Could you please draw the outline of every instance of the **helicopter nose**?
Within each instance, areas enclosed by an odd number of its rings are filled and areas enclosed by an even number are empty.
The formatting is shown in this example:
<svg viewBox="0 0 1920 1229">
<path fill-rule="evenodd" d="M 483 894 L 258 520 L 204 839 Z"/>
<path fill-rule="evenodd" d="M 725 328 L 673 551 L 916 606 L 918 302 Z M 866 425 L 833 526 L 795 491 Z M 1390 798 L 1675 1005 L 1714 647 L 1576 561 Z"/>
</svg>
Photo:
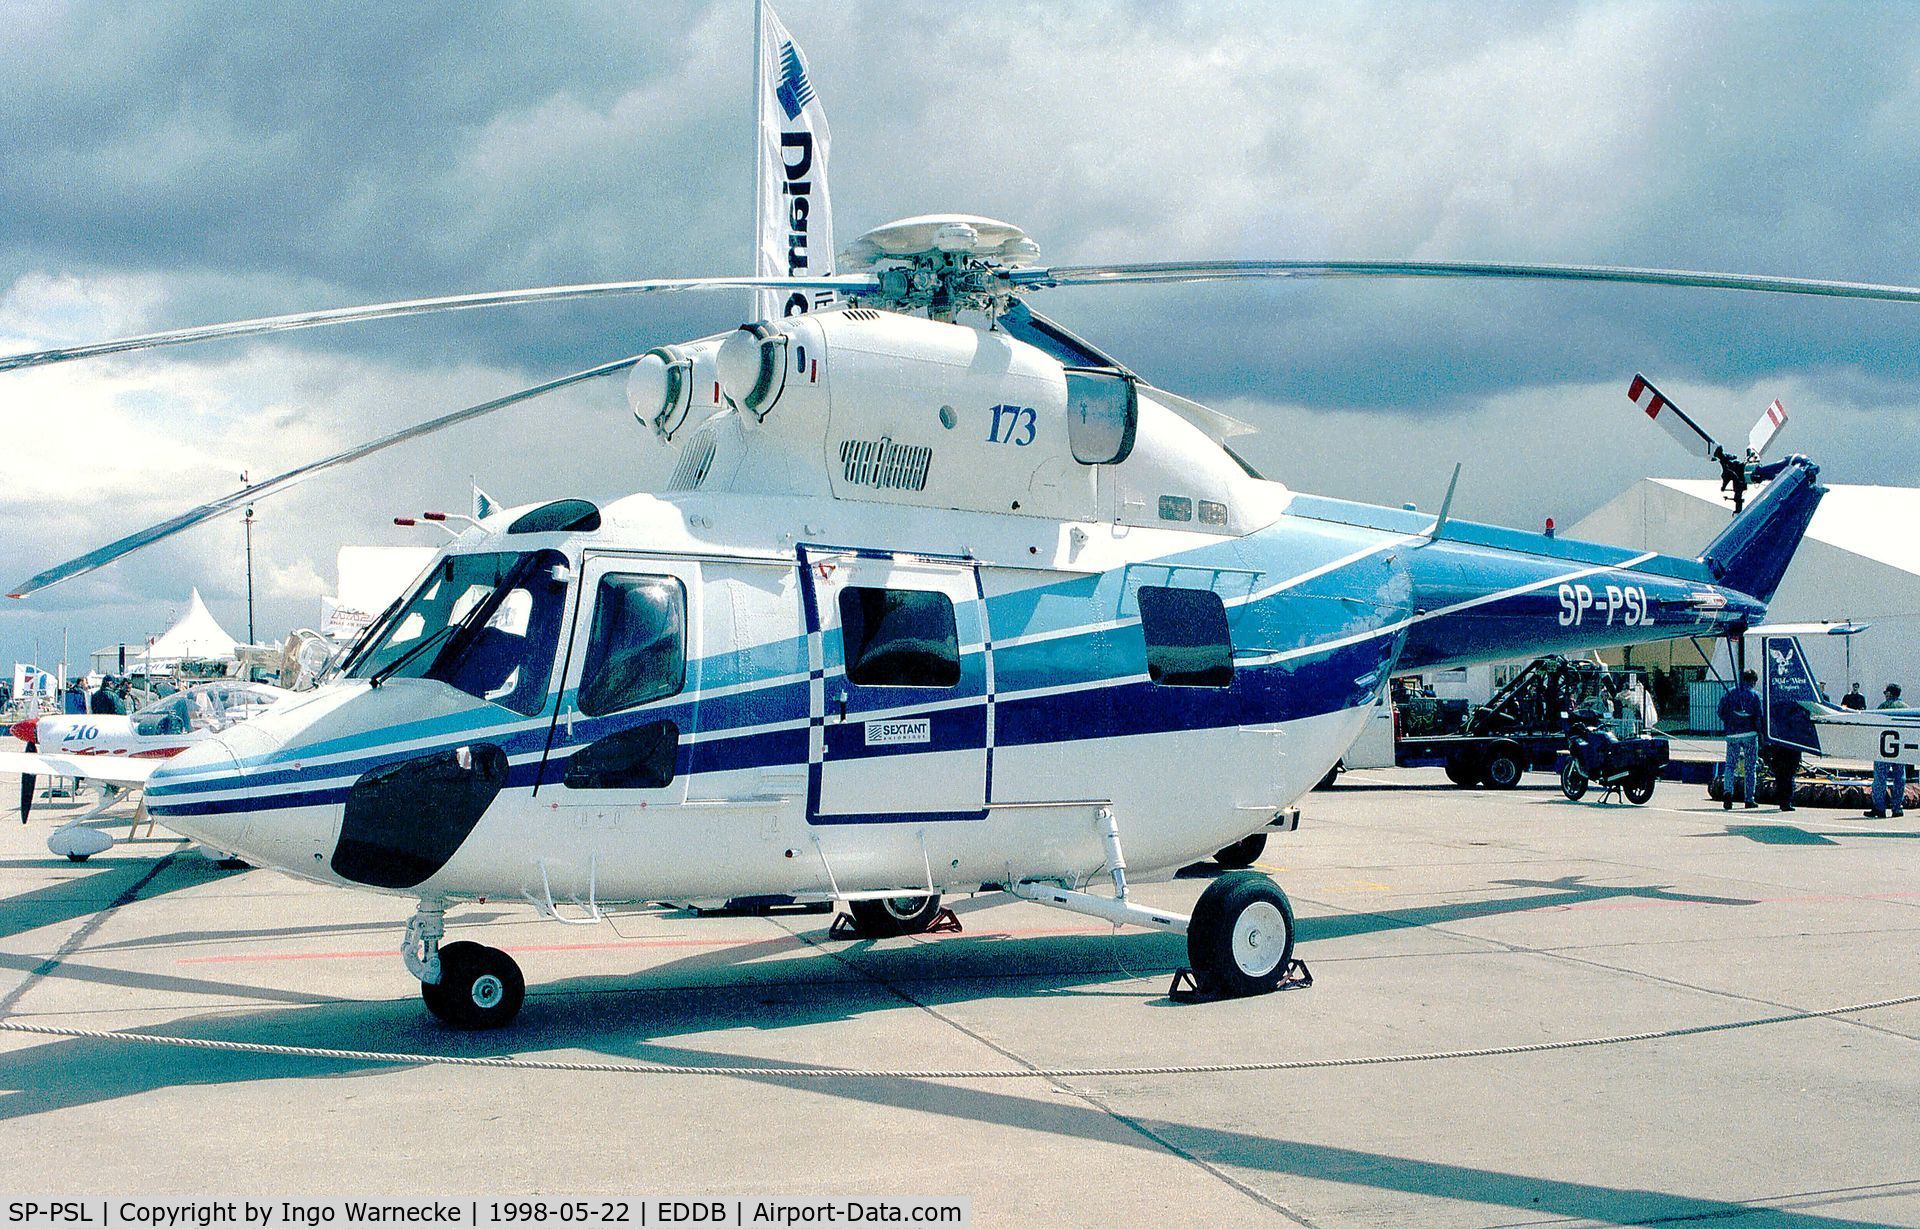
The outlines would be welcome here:
<svg viewBox="0 0 1920 1229">
<path fill-rule="evenodd" d="M 147 813 L 166 827 L 227 855 L 241 854 L 250 823 L 249 812 L 236 806 L 231 796 L 238 774 L 238 764 L 231 750 L 219 737 L 201 741 L 162 763 L 149 778 L 144 792 Z"/>
<path fill-rule="evenodd" d="M 256 718 L 196 744 L 154 773 L 147 786 L 147 810 L 159 823 L 224 854 L 311 878 L 332 881 L 324 862 L 338 835 L 339 806 L 318 790 L 298 765 L 266 762 L 267 757 L 281 747 L 282 738 Z"/>
</svg>

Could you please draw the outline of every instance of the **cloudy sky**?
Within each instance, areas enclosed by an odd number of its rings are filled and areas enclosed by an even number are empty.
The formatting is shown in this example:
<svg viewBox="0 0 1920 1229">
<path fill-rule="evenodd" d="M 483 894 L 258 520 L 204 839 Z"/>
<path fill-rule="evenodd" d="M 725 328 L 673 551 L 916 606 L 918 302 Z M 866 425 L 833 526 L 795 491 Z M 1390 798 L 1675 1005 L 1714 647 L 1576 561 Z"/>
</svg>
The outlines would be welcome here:
<svg viewBox="0 0 1920 1229">
<path fill-rule="evenodd" d="M 1638 265 L 1920 283 L 1920 21 L 1902 4 L 1263 4 L 780 1 L 833 125 L 835 223 L 840 243 L 889 218 L 928 212 L 980 212 L 1025 226 L 1051 262 L 1245 257 L 1504 260 Z M 746 272 L 751 238 L 750 3 L 288 3 L 12 0 L 0 53 L 0 352 L 298 309 L 474 290 L 640 277 Z M 1254 288 L 1097 288 L 1052 292 L 1041 305 L 1157 382 L 1263 425 L 1253 460 L 1294 488 L 1381 502 L 1437 502 L 1455 460 L 1466 462 L 1455 514 L 1530 526 L 1551 514 L 1567 524 L 1643 474 L 1700 474 L 1625 401 L 1626 381 L 1641 369 L 1724 439 L 1735 440 L 1775 396 L 1794 414 L 1785 444 L 1821 459 L 1832 482 L 1911 483 L 1920 469 L 1920 307 L 1622 287 L 1331 282 Z M 384 431 L 591 364 L 736 324 L 745 304 L 718 296 L 467 313 L 156 352 L 0 376 L 0 584 L 237 486 Z M 465 504 L 470 476 L 505 501 L 626 492 L 645 441 L 610 381 L 398 449 L 263 503 L 255 538 L 257 622 L 262 639 L 316 620 L 342 543 L 434 543 L 433 531 L 393 528 L 392 515 Z M 162 630 L 193 585 L 234 633 L 246 628 L 240 522 L 226 519 L 0 611 L 0 662 L 86 649 Z"/>
</svg>

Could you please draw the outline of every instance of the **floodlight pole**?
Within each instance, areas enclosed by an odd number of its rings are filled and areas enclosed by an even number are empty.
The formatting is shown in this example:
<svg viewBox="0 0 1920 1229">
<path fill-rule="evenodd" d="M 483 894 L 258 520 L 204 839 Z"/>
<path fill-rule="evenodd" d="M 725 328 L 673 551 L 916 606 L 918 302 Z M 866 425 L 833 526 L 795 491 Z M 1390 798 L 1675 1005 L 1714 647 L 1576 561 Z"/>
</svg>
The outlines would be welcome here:
<svg viewBox="0 0 1920 1229">
<path fill-rule="evenodd" d="M 255 630 L 252 549 L 252 529 L 255 518 L 254 507 L 249 502 L 244 511 L 247 612 L 248 645 L 256 643 Z M 248 483 L 248 475 L 244 470 L 240 476 L 244 488 Z"/>
</svg>

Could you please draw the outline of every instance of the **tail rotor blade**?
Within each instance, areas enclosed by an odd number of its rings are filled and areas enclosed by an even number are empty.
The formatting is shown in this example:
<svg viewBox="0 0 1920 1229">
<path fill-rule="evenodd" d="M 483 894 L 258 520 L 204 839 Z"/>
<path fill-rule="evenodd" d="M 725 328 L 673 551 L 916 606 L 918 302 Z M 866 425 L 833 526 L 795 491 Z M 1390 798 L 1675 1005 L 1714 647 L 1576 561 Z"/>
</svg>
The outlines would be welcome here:
<svg viewBox="0 0 1920 1229">
<path fill-rule="evenodd" d="M 1724 451 L 1701 427 L 1662 394 L 1642 374 L 1636 374 L 1630 385 L 1628 396 L 1651 419 L 1660 425 L 1690 453 L 1708 460 L 1717 460 Z"/>
<path fill-rule="evenodd" d="M 1748 456 L 1757 461 L 1778 436 L 1788 420 L 1788 415 L 1782 403 L 1776 399 L 1769 406 L 1750 431 L 1748 439 Z"/>
<path fill-rule="evenodd" d="M 558 378 L 423 422 L 248 486 L 49 569 L 14 587 L 7 595 L 16 599 L 97 569 L 113 561 L 208 520 L 242 508 L 260 498 L 286 488 L 333 467 L 343 465 L 404 442 L 415 439 L 578 383 L 619 372 L 637 364 L 642 356 L 636 355 Z"/>
</svg>

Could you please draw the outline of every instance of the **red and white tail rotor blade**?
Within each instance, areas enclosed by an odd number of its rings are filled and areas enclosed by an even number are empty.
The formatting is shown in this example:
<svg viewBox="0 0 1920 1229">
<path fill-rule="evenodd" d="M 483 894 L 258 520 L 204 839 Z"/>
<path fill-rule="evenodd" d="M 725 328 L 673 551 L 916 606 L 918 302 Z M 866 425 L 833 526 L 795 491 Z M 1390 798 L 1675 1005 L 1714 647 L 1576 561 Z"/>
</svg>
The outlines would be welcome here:
<svg viewBox="0 0 1920 1229">
<path fill-rule="evenodd" d="M 1776 399 L 1768 407 L 1750 431 L 1748 441 L 1748 455 L 1755 460 L 1759 459 L 1776 438 L 1788 420 L 1788 415 L 1782 403 Z"/>
<path fill-rule="evenodd" d="M 1709 460 L 1716 460 L 1722 449 L 1699 425 L 1662 394 L 1642 374 L 1636 374 L 1630 386 L 1629 397 L 1651 419 L 1658 423 L 1690 453 Z"/>
</svg>

